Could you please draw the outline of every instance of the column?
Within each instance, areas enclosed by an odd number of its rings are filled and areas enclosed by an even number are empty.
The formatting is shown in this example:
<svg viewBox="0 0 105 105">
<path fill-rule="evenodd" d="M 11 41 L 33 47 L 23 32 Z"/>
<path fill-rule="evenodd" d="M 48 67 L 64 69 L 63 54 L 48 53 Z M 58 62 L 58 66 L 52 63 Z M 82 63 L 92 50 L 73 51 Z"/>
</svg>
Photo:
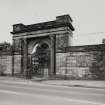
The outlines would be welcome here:
<svg viewBox="0 0 105 105">
<path fill-rule="evenodd" d="M 24 74 L 23 61 L 23 57 L 24 59 L 23 53 L 24 43 L 23 38 L 20 38 L 21 47 L 20 51 L 21 57 L 21 74 Z"/>
<path fill-rule="evenodd" d="M 51 44 L 51 48 L 50 61 L 50 66 L 51 64 L 50 69 L 50 75 L 55 75 L 56 73 L 56 35 L 50 35 Z"/>
<path fill-rule="evenodd" d="M 27 49 L 28 51 L 27 46 L 27 38 L 24 38 L 23 41 L 24 42 L 23 45 L 24 43 L 23 48 L 23 67 L 24 75 L 27 79 L 28 78 L 27 75 L 28 77 L 27 72 L 27 63 L 28 59 L 27 61 L 28 57 L 28 53 Z"/>
<path fill-rule="evenodd" d="M 14 51 L 15 47 L 14 49 L 15 44 L 14 46 L 15 42 L 15 40 L 13 39 L 12 52 L 12 76 L 14 76 Z"/>
</svg>

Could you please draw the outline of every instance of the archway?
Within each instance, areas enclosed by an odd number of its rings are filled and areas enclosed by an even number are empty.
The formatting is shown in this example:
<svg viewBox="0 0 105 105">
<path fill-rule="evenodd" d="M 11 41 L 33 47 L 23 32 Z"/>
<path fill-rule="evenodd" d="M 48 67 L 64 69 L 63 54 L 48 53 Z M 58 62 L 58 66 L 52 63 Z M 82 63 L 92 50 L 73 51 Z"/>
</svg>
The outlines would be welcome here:
<svg viewBox="0 0 105 105">
<path fill-rule="evenodd" d="M 50 67 L 50 51 L 49 46 L 45 43 L 39 43 L 35 44 L 35 45 L 32 51 L 32 74 L 35 76 L 42 76 L 40 77 L 44 76 L 48 76 Z"/>
</svg>

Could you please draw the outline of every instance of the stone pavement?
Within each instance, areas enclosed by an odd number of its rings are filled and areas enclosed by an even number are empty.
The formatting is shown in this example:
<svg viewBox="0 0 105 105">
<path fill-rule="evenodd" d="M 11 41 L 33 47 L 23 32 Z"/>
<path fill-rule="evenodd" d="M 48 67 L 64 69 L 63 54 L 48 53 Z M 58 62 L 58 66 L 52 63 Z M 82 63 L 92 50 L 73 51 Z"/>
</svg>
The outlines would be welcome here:
<svg viewBox="0 0 105 105">
<path fill-rule="evenodd" d="M 14 77 L 7 77 L 3 76 L 5 77 L 0 77 L 0 80 L 3 81 L 12 82 L 28 84 L 28 83 L 33 84 L 36 82 L 38 82 L 42 84 L 53 85 L 60 86 L 75 87 L 79 87 L 90 88 L 94 88 L 105 89 L 105 79 L 104 81 L 90 80 L 51 80 L 43 78 L 40 78 L 26 79 Z"/>
</svg>

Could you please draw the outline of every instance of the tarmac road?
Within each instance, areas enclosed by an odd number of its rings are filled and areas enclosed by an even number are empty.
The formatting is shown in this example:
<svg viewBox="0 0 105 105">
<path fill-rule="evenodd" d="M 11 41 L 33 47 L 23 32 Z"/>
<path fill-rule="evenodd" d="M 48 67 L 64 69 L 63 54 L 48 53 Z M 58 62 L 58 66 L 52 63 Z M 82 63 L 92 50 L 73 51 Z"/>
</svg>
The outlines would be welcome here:
<svg viewBox="0 0 105 105">
<path fill-rule="evenodd" d="M 0 105 L 105 105 L 105 89 L 86 88 L 76 87 L 69 87 L 61 86 L 49 85 L 41 83 L 33 82 L 35 83 L 30 83 L 8 81 L 0 80 Z"/>
</svg>

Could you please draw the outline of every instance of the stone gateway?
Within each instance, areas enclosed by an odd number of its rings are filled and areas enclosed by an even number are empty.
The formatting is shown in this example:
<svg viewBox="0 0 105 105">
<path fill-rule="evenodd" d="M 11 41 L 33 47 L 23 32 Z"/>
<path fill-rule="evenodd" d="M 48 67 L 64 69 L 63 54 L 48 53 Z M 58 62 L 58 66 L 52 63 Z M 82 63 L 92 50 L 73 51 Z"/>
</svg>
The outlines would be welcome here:
<svg viewBox="0 0 105 105">
<path fill-rule="evenodd" d="M 57 16 L 55 20 L 47 22 L 40 23 L 28 25 L 20 24 L 14 24 L 13 26 L 13 30 L 11 33 L 13 36 L 13 45 L 9 45 L 5 51 L 3 51 L 3 45 L 0 50 L 0 66 L 4 67 L 0 70 L 2 71 L 7 75 L 11 74 L 15 76 L 15 75 L 24 77 L 28 78 L 39 77 L 55 77 L 75 79 L 105 79 L 105 44 L 95 45 L 76 46 L 72 46 L 72 41 L 74 28 L 72 24 L 73 21 L 69 15 L 64 15 L 60 16 Z M 4 63 L 1 62 L 6 62 Z"/>
<path fill-rule="evenodd" d="M 10 32 L 13 34 L 13 38 L 14 54 L 13 53 L 14 58 L 14 62 L 13 73 L 15 74 L 20 72 L 25 75 L 28 75 L 28 73 L 31 73 L 31 75 L 47 76 L 51 76 L 56 74 L 56 51 L 62 50 L 65 46 L 66 47 L 70 46 L 70 41 L 68 41 L 72 39 L 72 31 L 74 31 L 74 29 L 72 25 L 72 20 L 69 15 L 63 15 L 65 16 L 60 16 L 56 17 L 56 20 L 54 21 L 47 22 L 35 24 L 30 25 L 18 24 L 13 25 L 13 32 Z"/>
</svg>

